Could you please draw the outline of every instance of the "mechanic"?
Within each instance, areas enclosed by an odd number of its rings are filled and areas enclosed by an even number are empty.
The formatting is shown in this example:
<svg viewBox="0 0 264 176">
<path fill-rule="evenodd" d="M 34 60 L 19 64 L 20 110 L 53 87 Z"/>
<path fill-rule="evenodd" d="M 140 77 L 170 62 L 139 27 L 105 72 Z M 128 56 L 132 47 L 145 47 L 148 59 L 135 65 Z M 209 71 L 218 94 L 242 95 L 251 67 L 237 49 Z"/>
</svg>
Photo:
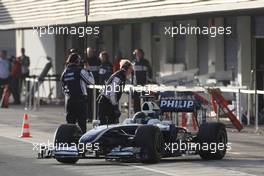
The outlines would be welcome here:
<svg viewBox="0 0 264 176">
<path fill-rule="evenodd" d="M 87 132 L 86 131 L 86 117 L 87 107 L 85 101 L 86 103 L 87 93 L 87 85 L 91 85 L 94 84 L 94 78 L 92 72 L 88 71 L 88 70 L 81 67 L 80 68 L 81 58 L 77 53 L 71 53 L 68 58 L 66 62 L 66 67 L 62 74 L 61 79 L 63 91 L 66 96 L 67 96 L 67 100 L 66 113 L 67 113 L 66 118 L 67 123 L 74 124 L 77 122 L 83 133 Z"/>
<path fill-rule="evenodd" d="M 105 83 L 109 78 L 112 74 L 112 64 L 109 60 L 109 56 L 107 52 L 106 51 L 102 51 L 99 56 L 99 58 L 101 62 L 101 64 L 99 68 L 99 83 L 100 85 L 104 85 Z"/>
<path fill-rule="evenodd" d="M 92 73 L 94 77 L 95 83 L 95 85 L 98 85 L 99 83 L 99 68 L 101 64 L 100 61 L 96 55 L 96 50 L 94 48 L 88 47 L 87 50 L 87 55 L 86 60 L 87 58 L 87 64 L 89 65 L 89 69 Z M 92 121 L 93 113 L 97 113 L 95 112 L 93 112 L 93 103 L 92 103 L 94 99 L 93 96 L 93 91 L 92 89 L 88 89 L 87 91 L 88 97 L 87 101 L 88 105 L 88 109 L 89 109 L 87 112 L 88 116 L 87 117 L 88 122 L 90 122 Z M 96 97 L 99 93 L 97 90 L 96 95 Z"/>
<path fill-rule="evenodd" d="M 130 76 L 133 70 L 133 68 L 132 63 L 128 60 L 124 59 L 120 61 L 120 70 L 117 71 L 113 74 L 111 76 L 108 80 L 106 84 L 99 97 L 98 104 L 99 102 L 99 110 L 98 114 L 100 122 L 101 125 L 106 124 L 115 124 L 119 122 L 119 118 L 121 114 L 118 106 L 118 102 L 120 99 L 126 83 L 126 79 Z"/>
<path fill-rule="evenodd" d="M 144 58 L 144 51 L 141 49 L 135 49 L 133 53 L 133 54 L 135 57 L 134 64 L 133 62 L 134 67 L 133 70 L 134 68 L 133 84 L 135 85 L 139 85 L 143 86 L 150 82 L 151 82 L 152 76 L 152 69 L 150 65 L 149 61 Z M 141 107 L 140 98 L 140 93 L 136 92 L 134 92 L 134 97 L 133 95 L 134 101 L 134 111 L 135 113 L 140 111 Z"/>
</svg>

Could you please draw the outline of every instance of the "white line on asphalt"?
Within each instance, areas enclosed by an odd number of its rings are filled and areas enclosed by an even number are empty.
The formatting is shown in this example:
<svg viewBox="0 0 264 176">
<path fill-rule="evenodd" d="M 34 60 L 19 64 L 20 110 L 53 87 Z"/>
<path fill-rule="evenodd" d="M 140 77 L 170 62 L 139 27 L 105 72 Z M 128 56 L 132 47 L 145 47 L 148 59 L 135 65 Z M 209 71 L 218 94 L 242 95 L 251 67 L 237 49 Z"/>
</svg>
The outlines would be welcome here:
<svg viewBox="0 0 264 176">
<path fill-rule="evenodd" d="M 165 175 L 170 176 L 179 176 L 179 175 L 172 173 L 168 173 L 164 171 L 159 170 L 150 168 L 144 166 L 140 166 L 128 165 L 130 166 L 141 169 L 148 171 L 155 172 L 156 173 Z"/>
<path fill-rule="evenodd" d="M 139 169 L 140 169 L 152 172 L 159 174 L 165 175 L 168 176 L 181 176 L 174 173 L 169 173 L 165 171 L 160 170 L 151 168 L 144 166 L 139 166 L 135 165 L 125 164 L 125 165 Z M 22 142 L 31 144 L 33 145 L 37 143 L 36 140 L 34 143 L 34 139 L 30 138 L 25 139 L 17 137 L 11 136 L 5 136 L 0 134 L 0 136 L 14 140 Z M 255 175 L 246 173 L 239 171 L 235 171 L 227 169 L 222 170 L 226 172 L 230 175 L 234 175 L 247 176 L 257 176 Z M 238 155 L 241 153 L 237 152 L 228 152 L 231 154 Z M 5 127 L 9 125 L 6 125 L 0 124 L 0 126 Z"/>
<path fill-rule="evenodd" d="M 174 173 L 170 173 L 156 169 L 151 168 L 144 166 L 142 166 L 128 165 L 139 169 L 147 170 L 145 171 L 150 171 L 155 173 L 162 174 L 168 176 L 180 176 Z M 247 173 L 239 171 L 232 170 L 228 169 L 219 169 L 222 170 L 222 173 L 227 174 L 230 176 L 238 176 L 236 175 L 245 176 L 258 176 L 256 175 Z M 204 175 L 204 172 L 200 173 L 196 173 L 197 176 L 197 174 L 200 175 Z M 208 170 L 208 172 L 207 174 L 213 173 Z M 183 174 L 182 172 L 178 174 Z M 213 170 L 215 169 L 211 168 L 209 169 L 213 169 Z M 191 172 L 190 175 L 192 175 Z M 186 174 L 185 172 L 184 174 Z"/>
<path fill-rule="evenodd" d="M 17 137 L 5 136 L 0 136 L 2 137 L 14 140 L 21 142 L 28 143 L 28 144 L 32 144 L 32 145 L 37 143 L 35 142 L 34 141 L 21 138 Z"/>
<path fill-rule="evenodd" d="M 151 168 L 144 166 L 139 166 L 127 164 L 123 164 L 125 165 L 139 169 L 140 169 L 152 172 L 159 174 L 165 175 L 168 176 L 181 176 L 174 173 L 170 173 L 160 170 Z M 249 174 L 244 172 L 231 170 L 227 169 L 224 169 L 222 170 L 229 174 L 227 175 L 233 176 L 237 175 L 244 176 L 256 176 L 258 175 Z M 37 143 L 36 142 L 26 139 L 13 137 L 7 136 L 9 137 L 5 136 L 1 136 L 3 137 L 18 141 L 31 144 L 33 145 Z"/>
<path fill-rule="evenodd" d="M 239 155 L 241 155 L 241 153 L 237 152 L 228 152 L 228 154 Z"/>
</svg>

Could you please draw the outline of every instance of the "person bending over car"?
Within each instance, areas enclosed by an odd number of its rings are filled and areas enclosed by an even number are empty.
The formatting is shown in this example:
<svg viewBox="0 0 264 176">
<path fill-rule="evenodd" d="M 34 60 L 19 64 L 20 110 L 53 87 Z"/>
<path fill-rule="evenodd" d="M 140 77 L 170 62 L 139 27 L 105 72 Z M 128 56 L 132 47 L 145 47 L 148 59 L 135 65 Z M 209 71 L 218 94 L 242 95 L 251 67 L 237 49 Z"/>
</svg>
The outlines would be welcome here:
<svg viewBox="0 0 264 176">
<path fill-rule="evenodd" d="M 94 84 L 94 79 L 93 75 L 89 70 L 85 69 L 80 66 L 81 62 L 81 60 L 80 56 L 76 53 L 71 53 L 73 54 L 70 54 L 66 62 L 66 67 L 62 74 L 61 79 L 63 91 L 67 98 L 66 114 L 67 112 L 66 119 L 67 123 L 74 124 L 77 122 L 83 133 L 87 132 L 86 131 L 86 119 L 87 111 L 86 109 L 87 85 L 91 85 Z"/>
<path fill-rule="evenodd" d="M 132 63 L 128 60 L 121 60 L 120 63 L 120 70 L 117 71 L 113 74 L 112 74 L 106 83 L 105 87 L 102 91 L 98 99 L 99 110 L 98 113 L 99 118 L 100 122 L 101 125 L 108 124 L 115 124 L 119 122 L 119 118 L 121 114 L 119 109 L 118 107 L 118 103 L 120 99 L 123 92 L 127 77 L 131 74 L 133 70 Z"/>
</svg>

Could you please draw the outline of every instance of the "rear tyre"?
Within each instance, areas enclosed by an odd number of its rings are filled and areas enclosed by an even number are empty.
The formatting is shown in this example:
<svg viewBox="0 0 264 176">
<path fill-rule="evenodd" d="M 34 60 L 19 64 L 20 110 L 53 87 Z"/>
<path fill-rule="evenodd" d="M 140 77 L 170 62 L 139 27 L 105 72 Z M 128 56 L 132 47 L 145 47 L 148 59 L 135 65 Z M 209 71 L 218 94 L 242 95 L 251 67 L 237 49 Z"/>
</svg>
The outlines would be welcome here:
<svg viewBox="0 0 264 176">
<path fill-rule="evenodd" d="M 143 125 L 145 126 L 141 126 L 137 129 L 135 137 L 135 142 L 136 146 L 141 148 L 140 155 L 140 159 L 142 163 L 156 163 L 160 161 L 162 153 L 163 141 L 163 136 L 159 128 L 155 126 L 147 125 Z"/>
<path fill-rule="evenodd" d="M 201 146 L 201 150 L 199 152 L 200 157 L 205 160 L 219 160 L 223 158 L 225 156 L 227 147 L 227 141 L 228 141 L 226 129 L 224 124 L 220 123 L 206 123 L 201 125 L 198 134 L 198 140 Z M 203 147 L 206 146 L 208 147 Z"/>
<path fill-rule="evenodd" d="M 64 124 L 60 126 L 59 127 L 55 133 L 54 144 L 56 147 L 60 147 L 62 145 L 66 144 L 70 147 L 73 143 L 77 146 L 82 133 L 81 129 L 76 125 L 74 124 Z M 55 155 L 55 159 L 59 162 L 67 164 L 75 164 L 79 159 L 80 158 L 72 157 L 56 157 Z"/>
</svg>

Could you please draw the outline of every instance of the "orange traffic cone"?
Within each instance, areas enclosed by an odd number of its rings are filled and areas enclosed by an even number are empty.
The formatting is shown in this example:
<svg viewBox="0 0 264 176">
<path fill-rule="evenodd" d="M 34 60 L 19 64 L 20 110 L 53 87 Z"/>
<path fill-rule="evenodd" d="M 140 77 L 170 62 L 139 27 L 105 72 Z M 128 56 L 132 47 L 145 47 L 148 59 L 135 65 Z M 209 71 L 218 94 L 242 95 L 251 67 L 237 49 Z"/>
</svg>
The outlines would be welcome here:
<svg viewBox="0 0 264 176">
<path fill-rule="evenodd" d="M 22 127 L 22 131 L 20 137 L 22 138 L 26 138 L 31 137 L 29 130 L 28 115 L 26 114 L 24 114 L 23 122 Z"/>
</svg>

